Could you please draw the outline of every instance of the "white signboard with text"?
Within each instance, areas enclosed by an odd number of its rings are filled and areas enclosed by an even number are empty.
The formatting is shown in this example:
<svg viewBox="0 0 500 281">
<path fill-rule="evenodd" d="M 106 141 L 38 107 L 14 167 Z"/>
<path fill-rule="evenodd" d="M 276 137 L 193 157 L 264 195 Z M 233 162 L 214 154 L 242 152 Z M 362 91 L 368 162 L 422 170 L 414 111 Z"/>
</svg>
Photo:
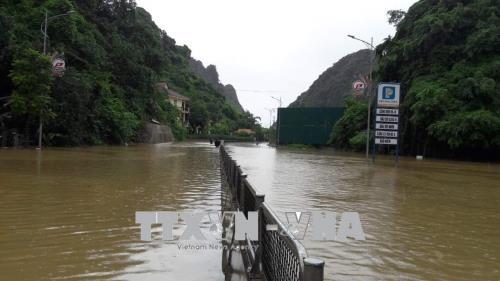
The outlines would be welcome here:
<svg viewBox="0 0 500 281">
<path fill-rule="evenodd" d="M 377 130 L 375 136 L 378 137 L 396 138 L 398 137 L 398 132 L 396 131 L 383 131 Z"/>
<path fill-rule="evenodd" d="M 398 124 L 381 123 L 376 123 L 376 129 L 379 130 L 398 130 Z"/>
<path fill-rule="evenodd" d="M 383 116 L 377 115 L 376 117 L 376 121 L 379 122 L 396 123 L 400 122 L 399 121 L 399 116 Z"/>
<path fill-rule="evenodd" d="M 377 114 L 384 115 L 393 115 L 398 116 L 399 114 L 399 109 L 391 109 L 381 108 L 377 108 Z"/>
<path fill-rule="evenodd" d="M 384 145 L 397 145 L 397 141 L 399 140 L 395 139 L 379 138 L 376 138 L 375 140 L 375 144 Z"/>
</svg>

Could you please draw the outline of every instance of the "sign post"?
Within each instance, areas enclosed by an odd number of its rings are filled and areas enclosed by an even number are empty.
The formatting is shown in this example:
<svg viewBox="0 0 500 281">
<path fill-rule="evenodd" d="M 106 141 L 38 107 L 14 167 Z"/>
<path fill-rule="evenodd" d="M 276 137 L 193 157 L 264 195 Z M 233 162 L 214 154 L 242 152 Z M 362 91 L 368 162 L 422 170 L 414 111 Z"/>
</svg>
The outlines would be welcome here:
<svg viewBox="0 0 500 281">
<path fill-rule="evenodd" d="M 375 143 L 374 141 L 372 156 L 374 162 L 377 148 L 377 145 L 381 145 L 396 146 L 396 162 L 399 162 L 399 122 L 400 84 L 394 83 L 380 83 L 378 88 L 376 116 L 375 133 Z"/>
</svg>

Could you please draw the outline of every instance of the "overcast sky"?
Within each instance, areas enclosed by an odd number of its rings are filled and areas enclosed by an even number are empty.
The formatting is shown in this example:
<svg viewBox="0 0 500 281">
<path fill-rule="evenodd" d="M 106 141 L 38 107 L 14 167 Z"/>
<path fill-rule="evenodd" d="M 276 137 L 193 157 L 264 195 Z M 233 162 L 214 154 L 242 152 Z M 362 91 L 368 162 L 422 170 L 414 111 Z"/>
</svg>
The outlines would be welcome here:
<svg viewBox="0 0 500 281">
<path fill-rule="evenodd" d="M 351 0 L 345 1 L 323 0 L 183 0 L 137 0 L 137 4 L 151 13 L 154 21 L 181 45 L 187 45 L 192 51 L 192 56 L 207 65 L 216 64 L 222 84 L 231 84 L 237 89 L 239 100 L 243 107 L 262 119 L 262 123 L 265 127 L 269 126 L 269 113 L 265 108 L 277 108 L 279 103 L 270 97 L 283 97 L 283 107 L 294 101 L 300 93 L 306 91 L 316 78 L 330 66 L 344 56 L 363 48 L 363 44 L 348 38 L 347 33 L 369 41 L 372 35 L 376 44 L 380 43 L 389 35 L 393 35 L 395 31 L 394 27 L 388 24 L 386 12 L 393 9 L 407 10 L 416 0 Z"/>
</svg>

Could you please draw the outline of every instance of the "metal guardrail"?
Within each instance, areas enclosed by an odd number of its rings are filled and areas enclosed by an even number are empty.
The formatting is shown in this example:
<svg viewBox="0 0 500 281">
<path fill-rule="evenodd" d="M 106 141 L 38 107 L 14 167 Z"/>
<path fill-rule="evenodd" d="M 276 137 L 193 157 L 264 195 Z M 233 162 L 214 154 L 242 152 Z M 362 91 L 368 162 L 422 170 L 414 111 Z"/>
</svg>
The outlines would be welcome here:
<svg viewBox="0 0 500 281">
<path fill-rule="evenodd" d="M 233 210 L 241 211 L 246 215 L 250 212 L 259 211 L 259 241 L 251 241 L 247 239 L 242 246 L 247 246 L 242 252 L 247 271 L 248 280 L 287 281 L 324 281 L 324 261 L 309 257 L 305 248 L 288 230 L 265 201 L 265 196 L 257 192 L 248 181 L 239 166 L 228 154 L 222 144 L 220 148 L 221 177 L 227 184 L 227 193 L 224 197 L 226 207 Z M 224 237 L 232 236 L 231 244 L 235 243 L 234 238 L 234 228 L 229 227 L 230 234 L 225 233 Z M 278 228 L 270 231 L 266 228 L 269 224 Z"/>
</svg>

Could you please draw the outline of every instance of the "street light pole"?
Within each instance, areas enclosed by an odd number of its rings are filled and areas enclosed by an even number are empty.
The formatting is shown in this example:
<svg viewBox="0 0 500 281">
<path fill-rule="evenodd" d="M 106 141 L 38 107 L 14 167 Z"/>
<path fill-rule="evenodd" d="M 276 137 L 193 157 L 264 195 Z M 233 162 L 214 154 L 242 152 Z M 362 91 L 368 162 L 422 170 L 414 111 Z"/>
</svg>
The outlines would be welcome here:
<svg viewBox="0 0 500 281">
<path fill-rule="evenodd" d="M 279 108 L 277 110 L 277 119 L 278 117 L 277 123 L 278 121 L 276 128 L 277 128 L 276 133 L 276 143 L 279 144 L 280 140 L 280 118 L 279 120 L 280 112 L 280 108 L 282 108 L 282 100 L 281 96 L 278 98 L 272 96 L 270 97 L 279 102 Z"/>
<path fill-rule="evenodd" d="M 45 57 L 46 53 L 47 36 L 48 20 L 48 12 L 46 9 L 45 11 L 44 25 L 43 32 L 44 37 L 43 44 L 43 54 Z M 43 113 L 42 109 L 40 109 L 39 124 L 39 132 L 38 145 L 37 149 L 42 149 L 42 143 L 43 127 L 43 123 L 42 119 Z"/>
<path fill-rule="evenodd" d="M 279 102 L 279 106 L 281 109 L 282 105 L 282 98 L 280 97 L 278 98 L 271 96 L 272 99 L 274 99 Z"/>
<path fill-rule="evenodd" d="M 269 111 L 270 115 L 269 124 L 270 122 L 269 127 L 270 129 L 272 126 L 272 120 L 273 122 L 272 114 L 274 110 L 274 108 L 270 109 L 266 108 L 265 109 Z"/>
<path fill-rule="evenodd" d="M 49 11 L 45 10 L 45 13 L 44 28 L 43 32 L 44 36 L 43 53 L 43 55 L 46 55 L 46 50 L 47 36 L 48 20 L 48 12 Z"/>
<path fill-rule="evenodd" d="M 373 37 L 371 37 L 371 42 L 368 42 L 364 40 L 358 38 L 352 35 L 348 35 L 348 37 L 358 41 L 362 42 L 368 46 L 370 50 L 370 61 L 369 63 L 370 67 L 369 74 L 369 78 L 368 101 L 368 105 L 367 130 L 366 151 L 366 159 L 370 158 L 369 157 L 370 132 L 371 118 L 371 107 L 373 82 L 372 77 L 373 79 L 373 67 L 374 61 L 373 63 L 374 52 L 375 48 L 373 44 Z"/>
<path fill-rule="evenodd" d="M 45 15 L 44 22 L 42 22 L 43 28 L 41 28 L 41 30 L 44 36 L 43 45 L 43 55 L 45 56 L 47 52 L 47 33 L 48 25 L 49 21 L 59 17 L 67 16 L 75 11 L 72 11 L 72 10 L 66 13 L 57 15 L 49 18 L 48 16 L 48 12 L 49 11 L 45 10 Z M 43 109 L 40 109 L 39 128 L 38 145 L 37 149 L 42 149 L 42 144 L 43 126 L 43 122 L 42 118 L 43 114 Z"/>
</svg>

